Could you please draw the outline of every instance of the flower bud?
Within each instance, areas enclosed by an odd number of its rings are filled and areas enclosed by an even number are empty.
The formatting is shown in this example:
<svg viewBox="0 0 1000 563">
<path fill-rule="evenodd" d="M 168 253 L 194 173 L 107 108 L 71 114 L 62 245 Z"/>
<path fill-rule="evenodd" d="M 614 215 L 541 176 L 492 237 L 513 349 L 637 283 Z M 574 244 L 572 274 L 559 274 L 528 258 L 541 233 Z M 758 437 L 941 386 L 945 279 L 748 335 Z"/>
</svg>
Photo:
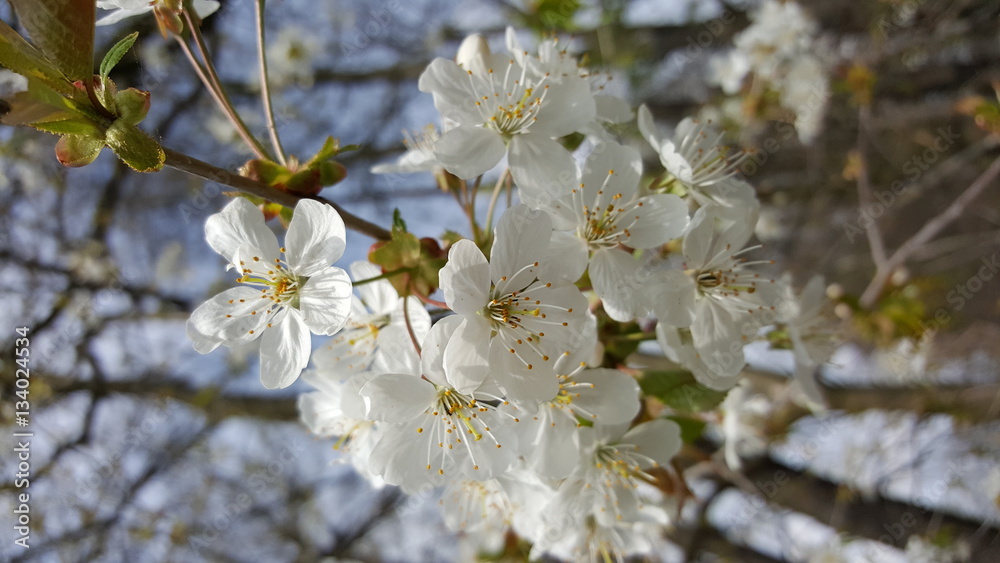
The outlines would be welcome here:
<svg viewBox="0 0 1000 563">
<path fill-rule="evenodd" d="M 117 93 L 114 98 L 120 117 L 126 121 L 134 125 L 140 123 L 145 117 L 150 107 L 150 92 L 139 90 L 135 88 L 130 88 Z"/>
<path fill-rule="evenodd" d="M 82 135 L 64 135 L 56 143 L 55 150 L 58 161 L 63 165 L 69 167 L 82 167 L 94 161 L 99 154 L 104 145 L 102 140 Z"/>
</svg>

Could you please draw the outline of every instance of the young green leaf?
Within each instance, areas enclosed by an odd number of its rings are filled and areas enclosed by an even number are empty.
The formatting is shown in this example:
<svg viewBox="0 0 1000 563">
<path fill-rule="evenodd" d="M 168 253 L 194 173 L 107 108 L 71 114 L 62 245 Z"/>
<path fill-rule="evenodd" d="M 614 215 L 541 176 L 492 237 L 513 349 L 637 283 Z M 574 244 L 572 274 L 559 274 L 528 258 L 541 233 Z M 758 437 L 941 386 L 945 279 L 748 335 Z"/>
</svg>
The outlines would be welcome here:
<svg viewBox="0 0 1000 563">
<path fill-rule="evenodd" d="M 107 78 L 112 70 L 120 61 L 127 52 L 131 49 L 138 37 L 138 32 L 133 32 L 116 43 L 107 53 L 103 59 L 100 66 L 100 74 L 102 78 Z"/>
<path fill-rule="evenodd" d="M 71 96 L 77 93 L 71 82 L 59 69 L 40 52 L 7 24 L 0 21 L 0 64 L 10 70 L 23 76 L 37 79 L 61 94 Z"/>
<path fill-rule="evenodd" d="M 670 371 L 646 371 L 639 381 L 642 392 L 647 396 L 655 397 L 665 405 L 679 411 L 690 412 L 701 412 L 711 410 L 718 406 L 726 396 L 726 392 L 717 391 L 701 385 L 695 379 L 691 372 L 684 370 L 672 370 Z"/>
<path fill-rule="evenodd" d="M 67 77 L 72 81 L 88 78 L 93 74 L 93 47 L 96 12 L 96 3 L 92 0 L 10 0 L 17 14 L 20 24 L 24 26 L 33 42 L 41 53 L 48 59 Z"/>
</svg>

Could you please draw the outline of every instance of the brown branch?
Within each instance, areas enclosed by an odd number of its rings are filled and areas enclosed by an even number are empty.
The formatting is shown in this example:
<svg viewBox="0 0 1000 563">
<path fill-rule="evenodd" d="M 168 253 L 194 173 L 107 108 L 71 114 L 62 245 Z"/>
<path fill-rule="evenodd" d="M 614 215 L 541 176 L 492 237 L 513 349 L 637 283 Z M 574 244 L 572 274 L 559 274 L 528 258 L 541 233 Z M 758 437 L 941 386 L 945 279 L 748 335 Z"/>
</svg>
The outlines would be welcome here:
<svg viewBox="0 0 1000 563">
<path fill-rule="evenodd" d="M 263 198 L 287 207 L 294 207 L 300 199 L 306 198 L 276 189 L 170 149 L 164 148 L 166 166 L 221 184 L 234 188 L 239 191 Z M 348 212 L 335 203 L 320 197 L 308 198 L 315 199 L 331 206 L 338 211 L 347 227 L 355 231 L 379 240 L 390 240 L 391 234 L 386 230 Z"/>
<path fill-rule="evenodd" d="M 1000 157 L 997 157 L 989 167 L 957 198 L 946 209 L 926 223 L 920 230 L 906 241 L 888 258 L 883 267 L 878 268 L 875 275 L 863 293 L 859 303 L 864 307 L 869 309 L 875 304 L 885 284 L 894 270 L 901 265 L 915 252 L 961 215 L 967 206 L 994 181 L 1000 172 Z"/>
</svg>

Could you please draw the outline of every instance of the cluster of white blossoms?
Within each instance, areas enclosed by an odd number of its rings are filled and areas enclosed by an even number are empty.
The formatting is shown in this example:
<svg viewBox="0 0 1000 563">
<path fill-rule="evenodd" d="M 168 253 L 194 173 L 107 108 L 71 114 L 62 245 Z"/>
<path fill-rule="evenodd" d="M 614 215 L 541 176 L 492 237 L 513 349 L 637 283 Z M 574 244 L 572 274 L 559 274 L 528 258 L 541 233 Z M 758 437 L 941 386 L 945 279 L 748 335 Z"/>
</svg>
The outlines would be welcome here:
<svg viewBox="0 0 1000 563">
<path fill-rule="evenodd" d="M 795 126 L 802 143 L 810 143 L 820 131 L 827 101 L 830 95 L 829 77 L 830 67 L 828 48 L 818 34 L 818 25 L 801 5 L 793 1 L 766 0 L 749 16 L 753 23 L 733 38 L 735 48 L 711 60 L 712 70 L 710 78 L 728 94 L 735 94 L 741 91 L 748 76 L 753 78 L 753 88 L 760 89 L 761 84 L 777 93 L 780 105 L 795 114 Z"/>
<path fill-rule="evenodd" d="M 684 119 L 673 135 L 661 134 L 648 108 L 640 108 L 636 125 L 663 165 L 645 173 L 639 150 L 617 142 L 603 125 L 632 120 L 624 102 L 604 94 L 591 74 L 553 40 L 542 42 L 535 56 L 521 47 L 513 30 L 507 30 L 507 53 L 493 53 L 481 36 L 466 39 L 456 60 L 434 59 L 419 80 L 420 89 L 432 95 L 446 128 L 410 140 L 400 164 L 376 168 L 378 172 L 432 171 L 460 181 L 478 178 L 505 159 L 521 203 L 508 207 L 488 236 L 454 241 L 437 276 L 443 305 L 428 312 L 429 295 L 399 294 L 390 279 L 398 273 L 365 261 L 352 264 L 351 275 L 332 265 L 345 246 L 344 225 L 334 208 L 312 200 L 299 201 L 282 248 L 255 205 L 237 198 L 205 227 L 209 243 L 238 272 L 237 285 L 196 309 L 187 327 L 199 352 L 261 338 L 261 378 L 268 388 L 289 386 L 308 365 L 304 379 L 316 389 L 298 400 L 303 421 L 318 436 L 333 437 L 348 460 L 376 486 L 395 485 L 410 493 L 443 486 L 444 521 L 480 549 L 496 548 L 510 531 L 533 545 L 533 556 L 606 561 L 651 551 L 673 514 L 673 458 L 682 448 L 680 426 L 648 407 L 637 377 L 642 368 L 604 353 L 612 339 L 657 340 L 665 355 L 707 388 L 725 391 L 737 385 L 744 363 L 743 346 L 766 337 L 766 326 L 787 331 L 807 393 L 816 389 L 812 371 L 823 361 L 827 332 L 818 331 L 822 282 L 811 282 L 802 298 L 767 273 L 768 261 L 749 259 L 760 247 L 748 245 L 760 209 L 752 187 L 735 175 L 742 153 L 731 154 L 712 125 Z M 559 139 L 578 131 L 590 138 L 575 155 Z M 312 352 L 310 334 L 332 337 Z"/>
</svg>

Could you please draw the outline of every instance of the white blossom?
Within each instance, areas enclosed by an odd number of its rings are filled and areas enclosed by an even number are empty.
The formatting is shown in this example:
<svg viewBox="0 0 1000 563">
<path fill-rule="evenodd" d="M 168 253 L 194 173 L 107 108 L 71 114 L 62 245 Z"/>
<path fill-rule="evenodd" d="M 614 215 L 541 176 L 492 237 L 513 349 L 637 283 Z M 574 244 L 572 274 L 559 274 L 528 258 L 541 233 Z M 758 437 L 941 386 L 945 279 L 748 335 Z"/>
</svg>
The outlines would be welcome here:
<svg viewBox="0 0 1000 563">
<path fill-rule="evenodd" d="M 459 241 L 450 249 L 448 262 L 440 273 L 441 287 L 447 303 L 458 315 L 462 324 L 446 350 L 446 363 L 468 388 L 475 388 L 490 376 L 510 401 L 522 408 L 533 410 L 538 404 L 554 397 L 559 389 L 554 366 L 557 359 L 583 345 L 588 324 L 594 321 L 588 314 L 586 298 L 575 286 L 561 278 L 560 271 L 565 268 L 559 257 L 551 256 L 548 248 L 552 231 L 550 219 L 544 212 L 530 210 L 523 204 L 512 207 L 502 215 L 495 230 L 495 239 L 489 261 L 470 240 Z"/>
<path fill-rule="evenodd" d="M 554 239 L 560 254 L 567 263 L 566 276 L 574 282 L 587 268 L 596 294 L 603 300 L 605 310 L 613 320 L 626 321 L 645 314 L 647 310 L 639 296 L 643 279 L 640 262 L 633 258 L 631 249 L 645 249 L 658 247 L 681 235 L 688 226 L 687 207 L 679 197 L 671 194 L 655 194 L 640 196 L 641 158 L 636 150 L 613 143 L 601 143 L 588 158 L 577 184 L 569 193 L 541 206 L 552 213 L 554 229 L 572 231 L 573 236 L 567 241 L 558 234 Z"/>
<path fill-rule="evenodd" d="M 575 169 L 572 156 L 554 139 L 571 133 L 595 118 L 595 103 L 587 82 L 578 76 L 564 76 L 557 79 L 550 75 L 538 75 L 510 55 L 490 53 L 483 42 L 473 41 L 468 54 L 462 52 L 461 63 L 441 58 L 433 60 L 419 79 L 419 90 L 433 94 L 435 106 L 446 121 L 454 122 L 456 126 L 444 133 L 434 146 L 434 154 L 446 170 L 463 179 L 474 178 L 493 168 L 506 154 L 513 178 L 520 189 L 541 192 L 565 185 L 567 176 Z"/>
<path fill-rule="evenodd" d="M 130 17 L 141 15 L 151 12 L 156 8 L 158 4 L 162 4 L 164 0 L 96 0 L 96 5 L 99 9 L 111 11 L 111 13 L 104 16 L 97 20 L 96 25 L 100 26 L 113 24 Z M 199 18 L 204 18 L 216 12 L 220 6 L 220 2 L 213 0 L 193 0 L 193 6 Z"/>
<path fill-rule="evenodd" d="M 345 226 L 338 213 L 330 206 L 311 200 L 303 200 L 298 203 L 286 236 L 286 247 L 279 248 L 277 238 L 265 224 L 262 213 L 245 198 L 236 198 L 221 212 L 210 217 L 206 224 L 206 238 L 210 246 L 239 271 L 239 286 L 225 291 L 198 307 L 187 322 L 187 333 L 197 351 L 207 353 L 222 345 L 230 346 L 260 338 L 261 379 L 266 388 L 286 387 L 296 380 L 308 362 L 311 345 L 310 332 L 321 335 L 332 335 L 343 327 L 349 314 L 351 301 L 351 282 L 345 271 L 329 265 L 342 256 L 345 246 Z"/>
<path fill-rule="evenodd" d="M 437 486 L 456 478 L 487 480 L 500 475 L 516 463 L 517 440 L 511 425 L 516 423 L 485 401 L 497 398 L 491 394 L 478 394 L 476 389 L 465 391 L 465 382 L 455 380 L 446 364 L 444 350 L 447 343 L 453 339 L 460 324 L 455 317 L 448 317 L 434 325 L 422 345 L 422 355 L 418 359 L 413 348 L 400 345 L 385 373 L 368 373 L 352 378 L 357 389 L 343 400 L 344 412 L 351 416 L 379 422 L 381 436 L 369 459 L 369 467 L 372 472 L 411 493 L 426 485 Z M 400 340 L 410 338 L 400 327 L 391 327 L 385 331 Z"/>
<path fill-rule="evenodd" d="M 393 349 L 386 349 L 383 337 L 385 328 L 389 326 L 406 327 L 408 315 L 410 328 L 418 342 L 425 338 L 431 326 L 430 316 L 416 297 L 400 298 L 388 280 L 381 279 L 373 282 L 353 286 L 357 294 L 352 300 L 351 314 L 343 330 L 313 353 L 313 361 L 319 370 L 345 375 L 370 369 L 386 353 L 396 353 Z M 382 274 L 380 267 L 368 262 L 355 262 L 349 267 L 355 282 L 375 278 Z"/>
<path fill-rule="evenodd" d="M 730 224 L 718 229 L 716 206 L 699 209 L 692 220 L 691 227 L 683 242 L 684 270 L 663 270 L 656 273 L 647 293 L 648 304 L 663 325 L 690 329 L 690 342 L 686 341 L 681 333 L 675 333 L 664 327 L 659 333 L 666 352 L 678 356 L 703 384 L 722 390 L 731 388 L 744 364 L 743 346 L 753 333 L 749 325 L 752 315 L 773 304 L 773 281 L 750 268 L 765 261 L 747 262 L 741 254 L 759 247 L 743 248 L 751 234 L 755 215 Z M 694 354 L 686 352 L 693 345 Z"/>
</svg>

